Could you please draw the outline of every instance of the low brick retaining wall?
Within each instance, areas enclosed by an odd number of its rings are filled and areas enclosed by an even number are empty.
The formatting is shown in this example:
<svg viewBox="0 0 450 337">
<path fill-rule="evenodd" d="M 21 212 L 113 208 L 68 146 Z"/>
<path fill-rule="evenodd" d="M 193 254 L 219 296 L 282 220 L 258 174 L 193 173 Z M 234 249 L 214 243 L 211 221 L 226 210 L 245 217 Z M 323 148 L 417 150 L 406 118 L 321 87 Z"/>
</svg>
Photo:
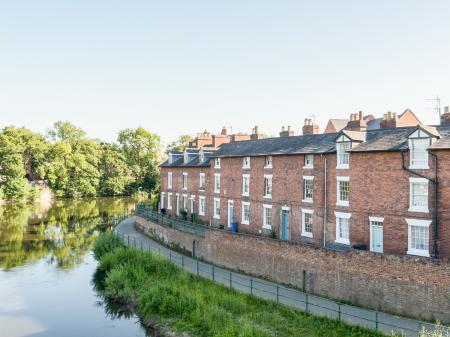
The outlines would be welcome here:
<svg viewBox="0 0 450 337">
<path fill-rule="evenodd" d="M 377 310 L 425 320 L 439 320 L 445 323 L 450 322 L 450 262 L 434 260 L 417 257 L 376 254 L 363 251 L 338 252 L 312 246 L 297 244 L 255 236 L 243 235 L 206 228 L 204 237 L 183 232 L 148 221 L 140 217 L 136 217 L 136 226 L 148 235 L 169 245 L 190 252 L 195 248 L 196 256 L 214 264 L 303 289 L 314 294 Z"/>
</svg>

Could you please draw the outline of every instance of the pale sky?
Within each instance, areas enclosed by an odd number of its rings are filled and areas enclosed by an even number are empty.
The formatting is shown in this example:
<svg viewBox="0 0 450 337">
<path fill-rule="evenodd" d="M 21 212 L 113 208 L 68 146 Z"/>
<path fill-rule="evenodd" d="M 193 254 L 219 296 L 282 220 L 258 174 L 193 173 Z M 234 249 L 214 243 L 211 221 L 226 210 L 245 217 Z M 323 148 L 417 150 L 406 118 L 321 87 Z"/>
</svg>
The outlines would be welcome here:
<svg viewBox="0 0 450 337">
<path fill-rule="evenodd" d="M 283 125 L 291 125 L 298 134 L 306 116 L 314 115 L 322 131 L 328 118 L 344 118 L 360 110 L 378 116 L 390 110 L 398 113 L 410 107 L 425 123 L 437 123 L 438 115 L 428 108 L 434 104 L 425 100 L 440 95 L 443 105 L 450 105 L 450 1 L 446 0 L 360 0 L 356 1 L 247 0 L 206 1 L 190 0 L 0 0 L 0 128 L 8 125 L 25 126 L 37 131 L 44 131 L 58 120 L 68 120 L 82 127 L 90 137 L 113 141 L 121 128 L 142 126 L 161 135 L 163 141 L 168 142 L 183 134 L 194 134 L 204 129 L 219 133 L 221 126 L 232 126 L 234 131 L 250 132 L 254 124 L 269 135 L 277 134 Z"/>
</svg>

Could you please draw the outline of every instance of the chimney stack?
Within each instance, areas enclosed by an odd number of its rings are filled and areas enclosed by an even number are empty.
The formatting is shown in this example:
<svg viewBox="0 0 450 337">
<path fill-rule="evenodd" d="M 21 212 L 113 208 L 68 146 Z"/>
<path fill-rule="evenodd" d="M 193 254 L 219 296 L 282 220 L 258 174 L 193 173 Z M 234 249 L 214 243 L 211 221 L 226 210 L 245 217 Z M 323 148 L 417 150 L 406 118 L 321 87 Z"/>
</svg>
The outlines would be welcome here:
<svg viewBox="0 0 450 337">
<path fill-rule="evenodd" d="M 306 118 L 304 121 L 304 125 L 302 129 L 303 136 L 304 135 L 309 135 L 318 134 L 319 132 L 319 126 L 314 124 L 313 120 L 309 118 Z"/>
<path fill-rule="evenodd" d="M 257 140 L 265 138 L 263 134 L 259 133 L 258 132 L 258 127 L 256 126 L 252 129 L 252 133 L 250 137 L 251 140 Z"/>
<path fill-rule="evenodd" d="M 397 118 L 397 114 L 394 112 L 390 112 L 390 111 L 384 114 L 383 115 L 383 119 L 380 123 L 380 128 L 383 129 L 392 128 L 396 128 L 397 126 L 398 119 Z"/>
<path fill-rule="evenodd" d="M 285 137 L 294 136 L 294 132 L 289 125 L 287 128 L 287 131 L 283 125 L 282 129 L 283 130 L 279 133 L 280 137 Z"/>
<path fill-rule="evenodd" d="M 350 114 L 350 120 L 347 124 L 346 130 L 355 131 L 366 131 L 367 129 L 367 123 L 364 119 L 363 112 L 361 111 L 360 110 L 358 114 Z"/>
<path fill-rule="evenodd" d="M 450 108 L 449 106 L 445 106 L 447 107 L 444 107 L 444 113 L 441 115 L 440 120 L 440 124 L 443 125 L 450 125 Z"/>
</svg>

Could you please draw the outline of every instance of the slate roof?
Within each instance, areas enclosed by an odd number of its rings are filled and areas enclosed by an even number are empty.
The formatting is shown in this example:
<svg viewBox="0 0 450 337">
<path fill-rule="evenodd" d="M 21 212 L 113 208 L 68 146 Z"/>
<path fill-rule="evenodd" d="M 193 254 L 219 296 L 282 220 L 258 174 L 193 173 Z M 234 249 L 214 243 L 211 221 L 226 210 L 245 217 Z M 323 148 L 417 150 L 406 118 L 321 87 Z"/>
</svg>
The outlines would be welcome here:
<svg viewBox="0 0 450 337">
<path fill-rule="evenodd" d="M 450 125 L 445 125 L 441 126 L 437 126 L 436 128 L 440 134 L 440 138 L 429 147 L 430 150 L 439 150 L 450 149 Z"/>
<path fill-rule="evenodd" d="M 186 149 L 186 153 L 187 151 L 189 160 L 187 163 L 184 163 L 184 159 L 183 152 L 174 152 L 175 157 L 172 163 L 169 163 L 169 160 L 167 160 L 160 165 L 160 167 L 209 167 L 209 160 L 212 155 L 216 150 L 211 148 L 204 151 L 204 161 L 200 162 L 200 157 L 199 155 L 200 149 Z"/>
<path fill-rule="evenodd" d="M 326 134 L 307 135 L 284 137 L 268 138 L 257 140 L 241 141 L 222 144 L 219 150 L 212 155 L 212 157 L 232 157 L 255 156 L 293 154 L 301 154 L 328 153 L 335 152 L 335 140 L 337 136 L 337 133 L 328 133 Z"/>
<path fill-rule="evenodd" d="M 362 152 L 385 151 L 400 151 L 408 149 L 407 139 L 408 135 L 417 127 L 406 127 L 404 128 L 397 128 L 383 129 L 371 130 L 366 133 L 366 140 L 353 148 L 350 152 Z"/>
</svg>

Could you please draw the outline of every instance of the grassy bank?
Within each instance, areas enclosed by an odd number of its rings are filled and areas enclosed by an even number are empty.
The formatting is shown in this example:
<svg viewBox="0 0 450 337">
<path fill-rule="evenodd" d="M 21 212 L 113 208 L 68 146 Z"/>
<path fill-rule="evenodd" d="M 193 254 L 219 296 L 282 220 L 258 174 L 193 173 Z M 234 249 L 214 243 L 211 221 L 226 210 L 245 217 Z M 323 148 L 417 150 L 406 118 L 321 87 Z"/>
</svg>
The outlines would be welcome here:
<svg viewBox="0 0 450 337">
<path fill-rule="evenodd" d="M 160 327 L 167 327 L 176 332 L 186 332 L 191 336 L 237 337 L 302 336 L 350 337 L 355 336 L 383 336 L 378 332 L 350 325 L 336 320 L 321 318 L 268 301 L 245 295 L 190 274 L 180 269 L 165 258 L 149 253 L 123 247 L 119 239 L 108 233 L 98 237 L 94 247 L 94 255 L 100 263 L 96 276 L 96 283 L 103 296 L 121 303 L 134 306 L 144 320 Z"/>
</svg>

